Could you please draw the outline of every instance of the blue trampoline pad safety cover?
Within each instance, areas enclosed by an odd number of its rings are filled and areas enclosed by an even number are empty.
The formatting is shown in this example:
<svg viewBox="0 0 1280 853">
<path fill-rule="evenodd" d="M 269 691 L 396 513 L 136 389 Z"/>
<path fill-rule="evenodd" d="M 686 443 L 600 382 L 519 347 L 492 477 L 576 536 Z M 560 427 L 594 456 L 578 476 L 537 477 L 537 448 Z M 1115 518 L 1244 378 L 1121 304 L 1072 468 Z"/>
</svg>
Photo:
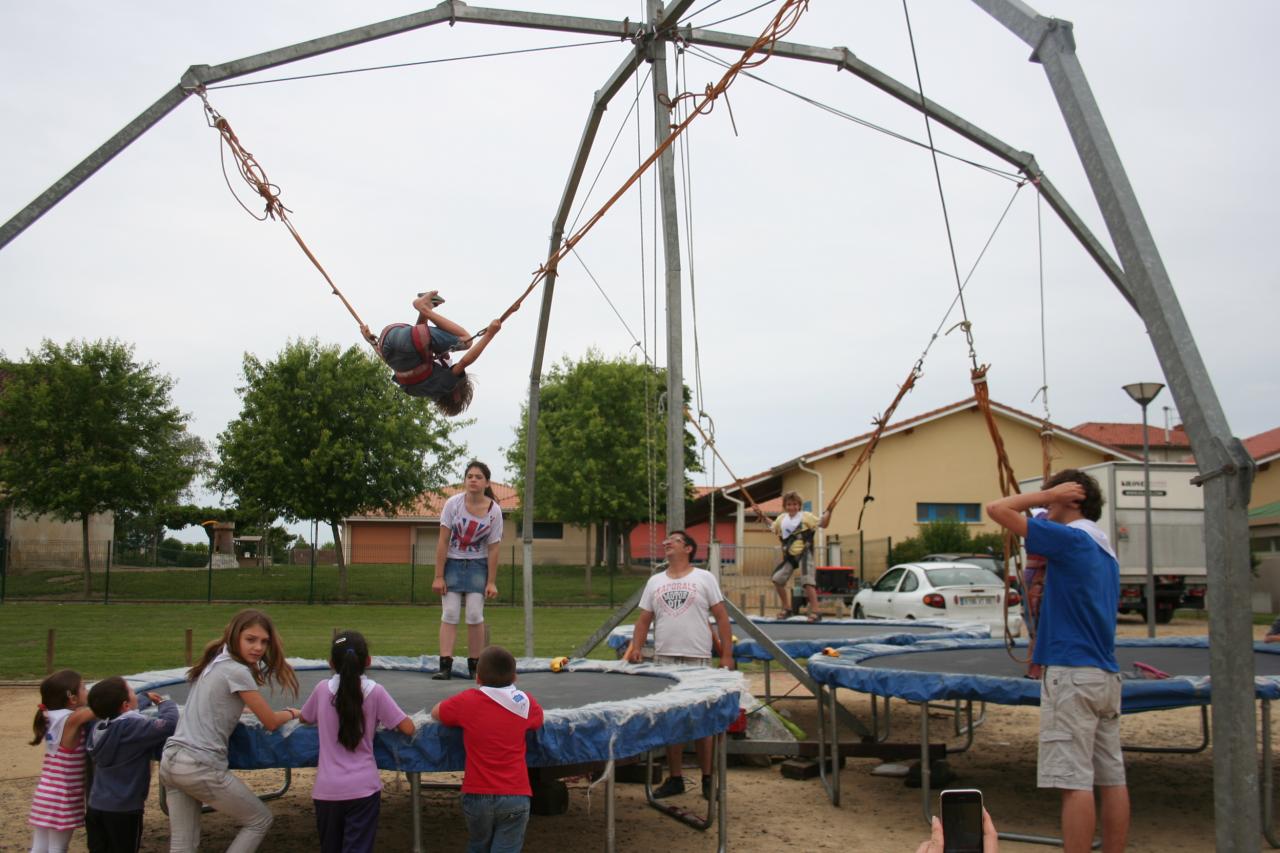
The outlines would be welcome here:
<svg viewBox="0 0 1280 853">
<path fill-rule="evenodd" d="M 805 658 L 821 654 L 824 648 L 870 643 L 897 645 L 909 644 L 932 638 L 967 639 L 984 639 L 990 637 L 990 628 L 986 624 L 943 619 L 925 620 L 825 619 L 812 623 L 800 616 L 784 620 L 750 617 L 751 621 L 792 658 Z M 733 651 L 735 660 L 772 661 L 772 656 L 753 638 L 736 630 Z M 607 638 L 608 646 L 619 652 L 629 645 L 634 634 L 634 625 L 616 627 Z M 653 634 L 651 629 L 646 644 L 652 648 Z"/>
<path fill-rule="evenodd" d="M 673 743 L 681 743 L 722 732 L 737 719 L 745 682 L 739 673 L 723 669 L 594 661 L 574 658 L 561 672 L 552 672 L 549 659 L 519 658 L 517 685 L 533 696 L 544 709 L 544 727 L 528 736 L 527 764 L 537 767 L 595 762 L 632 756 Z M 439 666 L 438 657 L 374 656 L 365 676 L 382 685 L 419 727 L 413 737 L 379 729 L 374 738 L 375 761 L 380 769 L 407 772 L 461 771 L 466 763 L 461 730 L 436 723 L 427 714 L 436 702 L 477 685 L 474 680 L 458 677 L 443 682 L 430 679 Z M 234 769 L 314 767 L 318 759 L 318 730 L 292 721 L 273 732 L 266 731 L 252 714 L 245 713 L 229 740 L 228 765 Z M 301 706 L 316 684 L 333 674 L 324 660 L 290 659 L 300 682 L 299 696 L 266 687 L 261 691 L 272 707 Z M 183 668 L 140 673 L 125 677 L 136 692 L 154 691 L 184 703 L 188 689 Z"/>
<path fill-rule="evenodd" d="M 1013 658 L 1027 659 L 1026 643 L 1018 643 L 1011 654 L 1002 640 L 926 640 L 910 645 L 861 644 L 839 649 L 840 657 L 811 657 L 807 671 L 818 683 L 917 702 L 945 699 L 977 700 L 1009 705 L 1039 705 L 1041 682 L 1025 677 L 1026 664 Z M 1117 640 L 1116 654 L 1122 676 L 1122 711 L 1127 713 L 1208 704 L 1210 700 L 1209 651 L 1207 636 Z M 1260 699 L 1280 699 L 1280 648 L 1254 644 L 1255 695 Z M 1133 664 L 1142 663 L 1168 674 L 1169 678 L 1145 678 Z"/>
</svg>

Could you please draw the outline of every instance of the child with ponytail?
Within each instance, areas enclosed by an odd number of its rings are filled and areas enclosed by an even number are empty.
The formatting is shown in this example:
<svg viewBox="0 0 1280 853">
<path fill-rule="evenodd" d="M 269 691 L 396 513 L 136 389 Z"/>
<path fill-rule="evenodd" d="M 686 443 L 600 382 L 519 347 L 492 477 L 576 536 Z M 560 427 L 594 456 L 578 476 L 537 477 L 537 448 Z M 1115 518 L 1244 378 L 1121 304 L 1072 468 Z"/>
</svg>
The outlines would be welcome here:
<svg viewBox="0 0 1280 853">
<path fill-rule="evenodd" d="M 75 829 L 84 825 L 85 809 L 84 789 L 86 770 L 84 727 L 94 717 L 87 705 L 87 690 L 80 674 L 72 670 L 62 670 L 47 677 L 40 685 L 41 700 L 33 721 L 34 745 L 44 744 L 45 753 L 42 769 L 33 797 L 32 808 L 28 822 L 33 828 L 32 853 L 64 853 Z"/>
<path fill-rule="evenodd" d="M 312 795 L 322 853 L 371 853 L 374 849 L 382 785 L 373 754 L 373 739 L 376 727 L 393 728 L 409 737 L 415 733 L 415 723 L 400 709 L 384 688 L 363 674 L 371 661 L 365 637 L 356 631 L 345 631 L 334 637 L 328 662 L 336 675 L 317 684 L 301 711 L 302 724 L 319 726 L 319 761 Z"/>
<path fill-rule="evenodd" d="M 228 853 L 254 853 L 265 837 L 273 821 L 270 809 L 228 768 L 228 741 L 246 709 L 255 715 L 265 730 L 274 731 L 299 716 L 298 708 L 273 709 L 260 689 L 269 684 L 297 695 L 297 678 L 287 660 L 281 638 L 267 614 L 248 608 L 235 615 L 220 637 L 207 645 L 199 660 L 186 673 L 191 686 L 175 731 L 164 746 L 158 777 L 165 788 L 169 809 L 171 853 L 194 853 L 200 846 L 202 803 L 228 816 L 240 827 Z"/>
</svg>

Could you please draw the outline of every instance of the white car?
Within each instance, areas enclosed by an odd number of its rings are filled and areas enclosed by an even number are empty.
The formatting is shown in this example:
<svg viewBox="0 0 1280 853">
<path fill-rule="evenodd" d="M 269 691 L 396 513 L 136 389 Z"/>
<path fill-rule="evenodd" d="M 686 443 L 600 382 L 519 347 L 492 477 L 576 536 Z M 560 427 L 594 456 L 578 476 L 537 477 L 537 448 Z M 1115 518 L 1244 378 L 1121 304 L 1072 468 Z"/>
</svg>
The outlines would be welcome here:
<svg viewBox="0 0 1280 853">
<path fill-rule="evenodd" d="M 995 639 L 1005 635 L 1004 600 L 1005 586 L 996 574 L 986 569 L 966 563 L 927 562 L 902 564 L 892 567 L 874 583 L 861 589 L 853 599 L 853 618 L 916 619 L 935 619 L 944 618 L 988 624 Z M 1010 634 L 1015 637 L 1020 635 L 1022 627 L 1021 599 L 1017 591 L 1009 590 L 1008 626 Z"/>
</svg>

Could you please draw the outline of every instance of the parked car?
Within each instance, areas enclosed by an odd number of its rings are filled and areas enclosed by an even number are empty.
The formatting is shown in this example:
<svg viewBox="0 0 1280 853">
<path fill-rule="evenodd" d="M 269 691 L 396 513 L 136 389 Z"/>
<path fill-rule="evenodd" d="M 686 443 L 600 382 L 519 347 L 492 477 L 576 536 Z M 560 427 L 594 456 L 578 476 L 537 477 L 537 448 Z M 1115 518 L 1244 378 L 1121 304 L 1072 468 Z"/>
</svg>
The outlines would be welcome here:
<svg viewBox="0 0 1280 853">
<path fill-rule="evenodd" d="M 996 573 L 978 566 L 961 562 L 919 562 L 893 566 L 873 584 L 863 587 L 854 597 L 854 618 L 921 619 L 947 618 L 989 624 L 993 637 L 1004 637 L 1004 583 Z M 1022 625 L 1021 596 L 1015 591 L 1009 590 L 1008 614 L 1009 630 L 1014 637 L 1020 636 Z"/>
<path fill-rule="evenodd" d="M 989 554 L 940 553 L 927 555 L 921 558 L 920 562 L 932 562 L 965 563 L 979 566 L 993 572 L 999 577 L 1004 577 L 1004 566 L 1002 558 Z"/>
</svg>

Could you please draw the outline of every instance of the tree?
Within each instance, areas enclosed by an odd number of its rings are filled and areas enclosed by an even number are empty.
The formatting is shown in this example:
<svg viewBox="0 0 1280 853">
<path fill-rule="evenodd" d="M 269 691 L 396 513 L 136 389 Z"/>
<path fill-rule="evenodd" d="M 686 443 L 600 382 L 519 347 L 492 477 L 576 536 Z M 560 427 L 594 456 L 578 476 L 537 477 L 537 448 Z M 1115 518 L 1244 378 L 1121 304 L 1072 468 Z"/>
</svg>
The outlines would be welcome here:
<svg viewBox="0 0 1280 853">
<path fill-rule="evenodd" d="M 318 519 L 328 523 L 335 541 L 339 568 L 339 596 L 347 596 L 347 572 L 339 526 L 342 518 L 375 509 L 391 513 L 413 502 L 422 492 L 440 487 L 465 449 L 450 439 L 459 424 L 442 418 L 429 401 L 404 394 L 393 384 L 383 363 L 360 349 L 323 345 L 314 340 L 291 342 L 274 360 L 265 362 L 247 353 L 243 360 L 242 412 L 219 436 L 213 482 L 216 488 L 235 495 L 246 518 Z"/>
<path fill-rule="evenodd" d="M 9 500 L 20 514 L 47 514 L 63 521 L 81 521 L 85 595 L 91 592 L 88 531 L 90 515 L 110 511 L 128 514 L 147 514 L 184 493 L 205 462 L 205 445 L 185 430 L 189 416 L 179 411 L 170 399 L 173 381 L 150 364 L 135 363 L 133 347 L 117 341 L 70 342 L 63 348 L 47 340 L 25 362 L 8 366 L 0 401 L 0 479 Z"/>
<path fill-rule="evenodd" d="M 567 357 L 549 371 L 542 385 L 539 403 L 536 500 L 539 516 L 581 525 L 604 524 L 609 530 L 607 557 L 610 570 L 617 568 L 617 541 L 653 513 L 662 518 L 666 502 L 666 429 L 657 401 L 665 388 L 665 372 L 625 358 L 609 359 L 592 349 L 576 364 Z M 509 468 L 516 472 L 516 487 L 524 496 L 527 420 L 527 403 L 516 431 L 516 442 L 505 450 Z M 692 434 L 685 430 L 685 470 L 700 471 Z M 657 489 L 650 506 L 650 474 Z M 691 493 L 692 485 L 686 477 L 685 490 Z"/>
<path fill-rule="evenodd" d="M 901 540 L 893 545 L 891 559 L 893 563 L 912 562 L 932 553 L 959 553 L 966 554 L 986 552 L 998 555 L 1002 553 L 1002 536 L 998 533 L 984 533 L 973 536 L 965 523 L 952 519 L 942 519 L 922 525 L 919 536 Z"/>
</svg>

